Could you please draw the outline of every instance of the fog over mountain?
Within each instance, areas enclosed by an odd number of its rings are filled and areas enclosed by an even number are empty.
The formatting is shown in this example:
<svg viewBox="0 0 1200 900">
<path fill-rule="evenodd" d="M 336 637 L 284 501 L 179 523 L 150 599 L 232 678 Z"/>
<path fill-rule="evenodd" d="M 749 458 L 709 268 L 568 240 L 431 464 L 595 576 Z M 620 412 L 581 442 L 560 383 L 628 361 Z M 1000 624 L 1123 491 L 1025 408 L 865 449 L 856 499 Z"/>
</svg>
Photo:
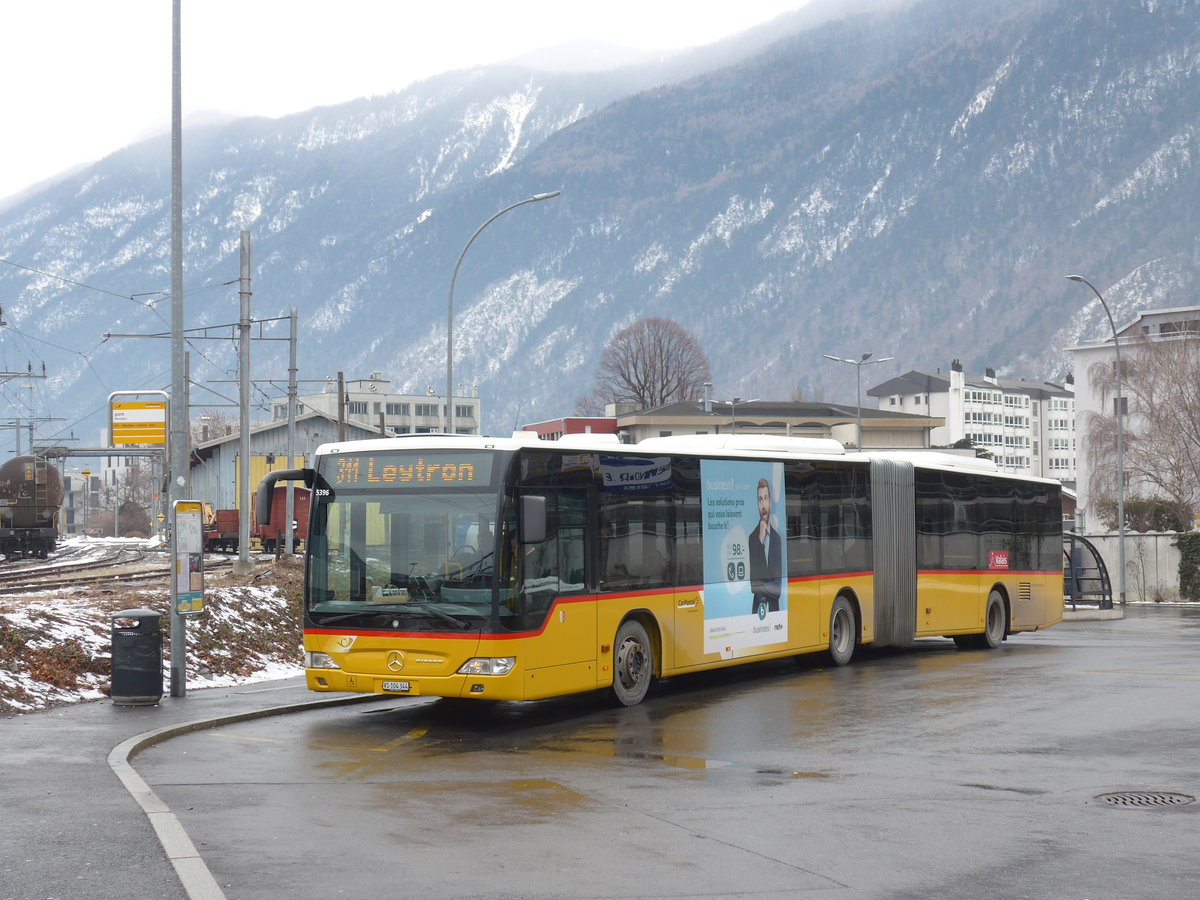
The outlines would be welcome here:
<svg viewBox="0 0 1200 900">
<path fill-rule="evenodd" d="M 475 229 L 498 210 L 535 193 L 561 189 L 561 197 L 508 212 L 482 233 L 465 258 L 455 286 L 455 376 L 484 397 L 486 430 L 500 434 L 525 421 L 570 413 L 590 385 L 600 351 L 613 332 L 640 316 L 669 316 L 693 332 L 711 359 L 716 396 L 854 398 L 853 371 L 821 358 L 872 351 L 896 361 L 871 367 L 872 383 L 911 368 L 936 369 L 959 357 L 968 370 L 1039 379 L 1065 375 L 1065 346 L 1109 333 L 1102 309 L 1066 273 L 1079 271 L 1104 291 L 1119 321 L 1144 308 L 1194 304 L 1197 256 L 1200 0 L 925 0 L 822 20 L 819 6 L 703 52 L 610 72 L 552 73 L 511 65 L 448 73 L 396 93 L 273 120 L 247 119 L 187 131 L 184 148 L 187 326 L 236 322 L 239 230 L 253 233 L 253 312 L 262 319 L 300 309 L 300 378 L 383 373 L 402 389 L 444 391 L 447 290 L 456 258 Z M 3 363 L 9 371 L 46 361 L 45 414 L 92 436 L 109 390 L 167 387 L 168 341 L 100 338 L 100 334 L 166 331 L 169 277 L 169 149 L 165 136 L 127 148 L 0 211 L 0 257 L 112 294 L 0 265 Z M 236 348 L 228 341 L 196 341 L 190 367 L 199 385 L 236 377 Z M 255 379 L 286 379 L 286 345 L 255 344 Z M 194 405 L 213 400 L 197 386 Z"/>
</svg>

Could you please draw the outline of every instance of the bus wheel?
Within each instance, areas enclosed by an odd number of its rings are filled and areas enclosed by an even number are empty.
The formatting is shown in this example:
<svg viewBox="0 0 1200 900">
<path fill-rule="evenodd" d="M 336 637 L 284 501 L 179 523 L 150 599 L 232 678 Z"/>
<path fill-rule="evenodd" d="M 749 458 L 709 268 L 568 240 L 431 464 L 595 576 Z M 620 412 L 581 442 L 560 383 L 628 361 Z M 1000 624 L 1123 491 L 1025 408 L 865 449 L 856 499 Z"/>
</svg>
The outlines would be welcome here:
<svg viewBox="0 0 1200 900">
<path fill-rule="evenodd" d="M 835 601 L 831 610 L 829 626 L 829 655 L 834 665 L 841 666 L 847 665 L 852 659 L 856 644 L 856 621 L 850 602 L 843 596 L 839 596 Z"/>
<path fill-rule="evenodd" d="M 1004 639 L 1006 631 L 1006 617 L 1004 600 L 998 591 L 992 590 L 989 595 L 985 615 L 985 631 L 981 637 L 979 646 L 992 649 L 999 648 Z"/>
<path fill-rule="evenodd" d="M 653 676 L 654 665 L 653 648 L 645 628 L 636 620 L 630 618 L 619 627 L 615 640 L 614 669 L 612 692 L 615 699 L 624 706 L 634 706 L 641 702 L 648 690 Z"/>
</svg>

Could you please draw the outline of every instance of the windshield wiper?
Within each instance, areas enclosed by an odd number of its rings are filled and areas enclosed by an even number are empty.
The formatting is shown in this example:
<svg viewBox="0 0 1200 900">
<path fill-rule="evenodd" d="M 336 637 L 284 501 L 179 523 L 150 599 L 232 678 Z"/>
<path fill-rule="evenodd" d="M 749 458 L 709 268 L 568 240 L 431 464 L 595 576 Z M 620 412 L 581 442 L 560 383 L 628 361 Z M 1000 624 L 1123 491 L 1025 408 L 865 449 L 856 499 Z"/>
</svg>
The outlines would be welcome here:
<svg viewBox="0 0 1200 900">
<path fill-rule="evenodd" d="M 411 601 L 399 605 L 401 611 L 411 609 L 425 614 L 441 620 L 450 624 L 459 629 L 465 629 L 470 627 L 469 623 L 429 606 L 424 603 Z"/>
<path fill-rule="evenodd" d="M 322 626 L 345 620 L 363 617 L 378 618 L 390 618 L 410 610 L 418 614 L 438 619 L 447 623 L 459 629 L 466 629 L 470 627 L 469 623 L 420 602 L 410 601 L 396 604 L 393 609 L 375 609 L 335 614 L 330 614 L 316 623 Z M 321 613 L 309 613 L 315 617 L 326 615 Z"/>
<path fill-rule="evenodd" d="M 340 621 L 367 616 L 372 616 L 380 614 L 375 610 L 362 610 L 364 611 L 335 614 L 330 614 L 317 623 L 319 625 L 325 625 Z M 327 615 L 322 613 L 310 613 L 310 616 L 322 616 Z"/>
</svg>

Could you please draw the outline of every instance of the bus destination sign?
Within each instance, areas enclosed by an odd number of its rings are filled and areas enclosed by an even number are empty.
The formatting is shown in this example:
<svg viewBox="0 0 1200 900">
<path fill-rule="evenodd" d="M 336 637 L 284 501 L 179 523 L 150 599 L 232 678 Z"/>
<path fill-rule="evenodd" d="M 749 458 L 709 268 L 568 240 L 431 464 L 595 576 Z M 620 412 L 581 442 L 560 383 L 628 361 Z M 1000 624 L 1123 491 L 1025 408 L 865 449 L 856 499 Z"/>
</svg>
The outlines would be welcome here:
<svg viewBox="0 0 1200 900">
<path fill-rule="evenodd" d="M 490 483 L 494 455 L 490 453 L 458 452 L 389 452 L 337 455 L 331 457 L 332 469 L 326 476 L 332 485 L 347 487 L 372 487 L 376 486 L 424 488 L 446 486 L 456 487 L 486 485 Z"/>
</svg>

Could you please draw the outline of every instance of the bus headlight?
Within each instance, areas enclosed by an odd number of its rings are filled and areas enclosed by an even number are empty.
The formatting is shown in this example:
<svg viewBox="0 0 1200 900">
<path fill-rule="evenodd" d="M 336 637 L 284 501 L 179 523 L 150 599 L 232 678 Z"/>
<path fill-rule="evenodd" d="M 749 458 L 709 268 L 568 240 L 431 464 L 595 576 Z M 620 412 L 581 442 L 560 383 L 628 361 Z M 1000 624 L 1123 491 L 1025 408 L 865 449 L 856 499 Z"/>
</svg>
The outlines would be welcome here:
<svg viewBox="0 0 1200 900">
<path fill-rule="evenodd" d="M 513 656 L 503 658 L 473 658 L 464 663 L 458 670 L 458 674 L 500 676 L 508 674 L 515 665 L 516 660 Z"/>
<path fill-rule="evenodd" d="M 340 669 L 340 666 L 326 653 L 314 651 L 306 651 L 305 656 L 305 662 L 306 668 L 325 669 Z"/>
</svg>

